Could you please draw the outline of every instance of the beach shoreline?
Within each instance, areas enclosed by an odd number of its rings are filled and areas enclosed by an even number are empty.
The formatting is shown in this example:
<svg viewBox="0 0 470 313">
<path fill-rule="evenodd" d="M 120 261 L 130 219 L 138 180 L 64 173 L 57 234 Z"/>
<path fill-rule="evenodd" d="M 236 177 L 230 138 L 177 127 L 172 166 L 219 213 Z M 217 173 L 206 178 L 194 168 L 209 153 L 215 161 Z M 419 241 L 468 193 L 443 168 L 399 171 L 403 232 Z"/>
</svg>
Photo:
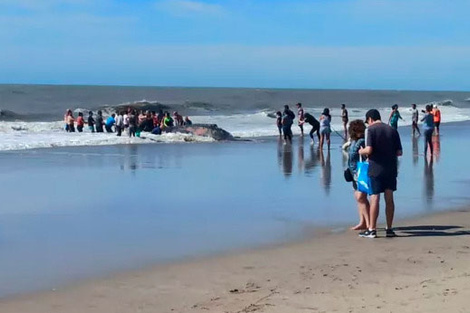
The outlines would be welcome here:
<svg viewBox="0 0 470 313">
<path fill-rule="evenodd" d="M 115 274 L 108 277 L 90 280 L 54 290 L 0 299 L 0 309 L 1 313 L 20 312 L 24 313 L 67 312 L 291 312 L 307 311 L 330 312 L 336 310 L 342 312 L 400 311 L 405 312 L 438 312 L 452 304 L 450 312 L 463 312 L 470 289 L 468 278 L 470 274 L 470 248 L 467 241 L 470 234 L 470 208 L 462 208 L 453 210 L 397 222 L 398 238 L 386 239 L 380 230 L 378 239 L 357 238 L 356 232 L 322 233 L 298 242 L 233 252 L 223 255 L 205 257 Z"/>
</svg>

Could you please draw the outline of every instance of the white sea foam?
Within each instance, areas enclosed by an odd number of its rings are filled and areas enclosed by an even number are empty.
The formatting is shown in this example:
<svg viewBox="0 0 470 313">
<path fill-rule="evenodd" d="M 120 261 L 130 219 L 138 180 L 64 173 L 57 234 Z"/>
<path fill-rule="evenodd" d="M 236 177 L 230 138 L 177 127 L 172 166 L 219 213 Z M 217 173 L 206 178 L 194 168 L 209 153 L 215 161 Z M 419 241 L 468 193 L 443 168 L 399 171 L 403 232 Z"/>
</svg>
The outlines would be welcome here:
<svg viewBox="0 0 470 313">
<path fill-rule="evenodd" d="M 0 122 L 0 151 L 58 147 L 75 146 L 93 146 L 123 144 L 147 144 L 159 142 L 164 143 L 187 142 L 210 142 L 215 140 L 211 138 L 180 133 L 168 133 L 158 136 L 143 132 L 140 138 L 129 138 L 125 133 L 120 138 L 116 134 L 100 133 L 92 133 L 85 129 L 83 133 L 66 133 L 63 128 L 63 122 Z"/>
<path fill-rule="evenodd" d="M 215 141 L 211 138 L 179 133 L 169 133 L 159 136 L 143 133 L 141 138 L 130 138 L 124 134 L 119 138 L 115 134 L 101 133 L 90 133 L 85 126 L 84 133 L 65 133 L 63 121 L 55 122 L 0 122 L 0 151 L 73 146 L 87 146 L 108 145 L 141 143 L 139 144 L 186 142 L 208 142 Z M 195 116 L 191 117 L 194 123 L 216 124 L 220 127 L 228 131 L 237 137 L 246 138 L 252 138 L 277 135 L 276 120 L 268 116 L 269 112 L 260 112 L 249 114 L 217 115 L 211 116 Z M 443 123 L 465 121 L 470 120 L 470 109 L 451 106 L 439 106 L 442 113 Z M 342 131 L 341 110 L 337 108 L 331 110 L 332 118 L 332 128 L 338 132 Z M 404 120 L 399 121 L 400 126 L 411 125 L 411 110 L 407 107 L 400 107 L 400 112 Z M 348 108 L 350 119 L 364 119 L 367 109 Z M 323 109 L 306 107 L 305 110 L 318 118 Z M 387 122 L 390 112 L 389 107 L 380 109 L 383 121 Z M 294 134 L 300 134 L 300 129 L 296 126 L 297 119 L 292 128 Z M 306 125 L 306 131 L 310 131 L 310 126 Z M 419 104 L 419 111 L 423 106 Z"/>
</svg>

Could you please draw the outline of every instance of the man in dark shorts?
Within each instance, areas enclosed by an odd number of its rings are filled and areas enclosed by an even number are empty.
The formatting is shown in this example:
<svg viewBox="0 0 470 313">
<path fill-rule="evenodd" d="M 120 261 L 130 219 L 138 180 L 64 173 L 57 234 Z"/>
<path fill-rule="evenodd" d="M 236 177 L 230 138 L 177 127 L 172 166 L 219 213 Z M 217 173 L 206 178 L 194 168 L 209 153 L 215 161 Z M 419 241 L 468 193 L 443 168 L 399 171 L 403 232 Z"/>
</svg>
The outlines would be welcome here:
<svg viewBox="0 0 470 313">
<path fill-rule="evenodd" d="M 402 156 L 402 147 L 400 138 L 397 130 L 386 124 L 382 123 L 379 111 L 375 109 L 371 109 L 366 114 L 366 122 L 369 126 L 366 131 L 366 147 L 359 150 L 360 155 L 367 155 L 369 160 L 369 166 L 368 175 L 370 178 L 371 188 L 370 205 L 370 228 L 358 235 L 362 237 L 377 238 L 376 229 L 379 212 L 380 194 L 383 192 L 386 204 L 386 218 L 387 222 L 386 237 L 394 237 L 396 236 L 392 228 L 395 207 L 394 203 L 393 192 L 397 190 L 398 156 Z"/>
</svg>

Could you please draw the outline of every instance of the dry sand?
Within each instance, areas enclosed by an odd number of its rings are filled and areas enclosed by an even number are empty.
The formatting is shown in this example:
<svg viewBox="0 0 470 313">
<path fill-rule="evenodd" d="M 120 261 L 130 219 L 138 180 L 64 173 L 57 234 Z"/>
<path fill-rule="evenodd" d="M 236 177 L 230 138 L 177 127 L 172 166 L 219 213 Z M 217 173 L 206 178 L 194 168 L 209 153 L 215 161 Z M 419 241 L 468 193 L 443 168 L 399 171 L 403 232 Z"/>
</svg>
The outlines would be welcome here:
<svg viewBox="0 0 470 313">
<path fill-rule="evenodd" d="M 151 269 L 122 274 L 109 278 L 92 281 L 54 291 L 0 300 L 0 313 L 98 312 L 102 313 L 159 312 L 393 312 L 470 312 L 470 211 L 459 211 L 430 216 L 398 224 L 405 226 L 396 231 L 401 237 L 392 239 L 382 238 L 372 239 L 358 238 L 355 232 L 317 236 L 304 242 L 169 265 L 155 267 Z"/>
</svg>

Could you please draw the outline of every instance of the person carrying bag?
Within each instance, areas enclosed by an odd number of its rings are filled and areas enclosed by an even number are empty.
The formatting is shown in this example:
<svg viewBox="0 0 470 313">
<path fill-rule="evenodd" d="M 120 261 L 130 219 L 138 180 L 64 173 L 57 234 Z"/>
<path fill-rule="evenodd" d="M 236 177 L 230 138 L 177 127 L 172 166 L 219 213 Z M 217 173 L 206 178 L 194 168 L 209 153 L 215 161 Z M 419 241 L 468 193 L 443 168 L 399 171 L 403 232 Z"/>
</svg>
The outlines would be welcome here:
<svg viewBox="0 0 470 313">
<path fill-rule="evenodd" d="M 360 220 L 358 224 L 350 229 L 354 230 L 364 230 L 368 228 L 369 218 L 369 205 L 368 196 L 370 188 L 366 188 L 369 186 L 368 167 L 368 162 L 363 160 L 358 151 L 363 147 L 365 147 L 365 138 L 366 126 L 362 120 L 355 120 L 350 122 L 348 132 L 351 140 L 351 144 L 349 148 L 348 161 L 348 167 L 344 173 L 345 179 L 347 182 L 351 182 L 354 190 L 354 197 L 357 203 Z"/>
</svg>

